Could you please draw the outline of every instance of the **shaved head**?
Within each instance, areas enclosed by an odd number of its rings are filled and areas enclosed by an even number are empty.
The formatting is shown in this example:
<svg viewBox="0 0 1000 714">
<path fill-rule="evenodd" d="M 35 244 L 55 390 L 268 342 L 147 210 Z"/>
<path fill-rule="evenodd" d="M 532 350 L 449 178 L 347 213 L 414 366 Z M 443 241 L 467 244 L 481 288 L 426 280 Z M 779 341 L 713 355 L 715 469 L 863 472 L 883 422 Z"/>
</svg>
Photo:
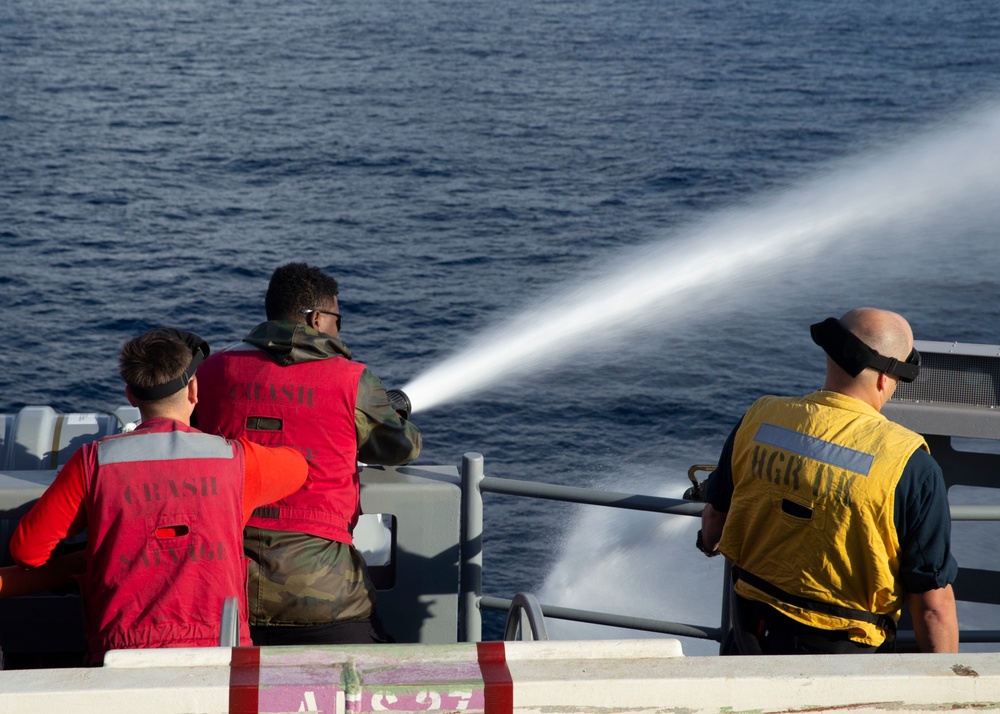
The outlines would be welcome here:
<svg viewBox="0 0 1000 714">
<path fill-rule="evenodd" d="M 840 318 L 842 325 L 862 341 L 881 355 L 905 361 L 913 347 L 913 337 L 911 328 L 905 318 L 895 312 L 873 308 L 859 308 L 850 311 Z"/>
</svg>

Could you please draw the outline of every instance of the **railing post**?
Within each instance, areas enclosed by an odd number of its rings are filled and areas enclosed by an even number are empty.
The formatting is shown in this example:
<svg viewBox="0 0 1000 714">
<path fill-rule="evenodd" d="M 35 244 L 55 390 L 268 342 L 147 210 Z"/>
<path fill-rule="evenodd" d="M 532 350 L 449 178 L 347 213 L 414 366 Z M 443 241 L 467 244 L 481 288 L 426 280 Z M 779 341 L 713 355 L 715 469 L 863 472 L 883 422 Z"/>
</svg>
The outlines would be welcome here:
<svg viewBox="0 0 1000 714">
<path fill-rule="evenodd" d="M 239 618 L 239 599 L 236 595 L 225 598 L 222 611 L 219 647 L 236 647 L 240 645 Z"/>
<path fill-rule="evenodd" d="M 727 636 L 733 625 L 732 619 L 733 605 L 732 598 L 735 597 L 732 586 L 732 563 L 727 557 L 725 561 L 723 581 L 723 591 L 722 610 L 720 620 L 720 629 L 721 633 L 720 644 L 720 655 L 725 654 L 724 650 L 727 643 Z"/>
<path fill-rule="evenodd" d="M 464 642 L 478 642 L 482 640 L 482 618 L 479 602 L 482 596 L 482 570 L 483 504 L 480 484 L 484 477 L 484 460 L 482 454 L 470 452 L 463 455 L 461 474 L 462 504 L 461 519 L 461 610 L 459 639 Z"/>
</svg>

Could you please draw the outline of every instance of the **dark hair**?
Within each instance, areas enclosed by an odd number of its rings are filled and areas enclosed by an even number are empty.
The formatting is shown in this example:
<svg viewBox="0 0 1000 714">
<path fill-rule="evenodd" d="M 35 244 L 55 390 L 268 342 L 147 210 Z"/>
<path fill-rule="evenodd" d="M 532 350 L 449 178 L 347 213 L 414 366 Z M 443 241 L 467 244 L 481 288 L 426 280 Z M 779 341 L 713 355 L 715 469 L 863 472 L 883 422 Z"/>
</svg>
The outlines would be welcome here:
<svg viewBox="0 0 1000 714">
<path fill-rule="evenodd" d="M 320 268 L 302 263 L 290 263 L 277 268 L 271 276 L 265 299 L 265 307 L 267 320 L 279 320 L 306 321 L 301 311 L 321 307 L 331 303 L 338 294 L 338 285 L 336 280 L 322 272 Z"/>
<path fill-rule="evenodd" d="M 145 333 L 126 342 L 121 349 L 119 360 L 119 373 L 128 386 L 148 389 L 165 384 L 179 377 L 191 363 L 193 357 L 191 347 L 183 341 L 165 330 L 156 329 Z"/>
</svg>

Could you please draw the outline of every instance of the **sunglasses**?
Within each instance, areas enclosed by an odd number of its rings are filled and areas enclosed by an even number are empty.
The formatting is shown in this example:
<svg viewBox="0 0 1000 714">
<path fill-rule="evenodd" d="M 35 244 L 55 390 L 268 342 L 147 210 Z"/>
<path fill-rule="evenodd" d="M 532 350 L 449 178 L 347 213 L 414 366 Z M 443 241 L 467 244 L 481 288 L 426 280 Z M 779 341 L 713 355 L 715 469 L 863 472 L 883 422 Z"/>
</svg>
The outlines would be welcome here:
<svg viewBox="0 0 1000 714">
<path fill-rule="evenodd" d="M 342 315 L 339 313 L 315 309 L 307 309 L 301 311 L 301 314 L 306 315 L 312 313 L 317 313 L 331 316 L 336 318 L 336 327 L 339 333 L 341 329 L 342 323 Z"/>
</svg>

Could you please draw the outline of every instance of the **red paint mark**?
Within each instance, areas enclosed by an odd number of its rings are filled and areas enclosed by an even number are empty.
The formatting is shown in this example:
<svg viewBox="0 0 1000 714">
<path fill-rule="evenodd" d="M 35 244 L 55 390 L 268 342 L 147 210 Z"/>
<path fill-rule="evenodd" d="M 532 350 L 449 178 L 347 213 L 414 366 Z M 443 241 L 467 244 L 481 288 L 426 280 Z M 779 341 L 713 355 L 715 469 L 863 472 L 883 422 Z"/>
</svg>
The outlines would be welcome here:
<svg viewBox="0 0 1000 714">
<path fill-rule="evenodd" d="M 232 658 L 230 667 L 229 714 L 259 714 L 260 649 L 256 647 L 233 647 L 232 652 Z"/>
<path fill-rule="evenodd" d="M 484 714 L 513 714 L 513 684 L 511 675 L 506 662 L 504 642 L 481 642 L 477 644 L 479 664 L 484 682 Z"/>
</svg>

